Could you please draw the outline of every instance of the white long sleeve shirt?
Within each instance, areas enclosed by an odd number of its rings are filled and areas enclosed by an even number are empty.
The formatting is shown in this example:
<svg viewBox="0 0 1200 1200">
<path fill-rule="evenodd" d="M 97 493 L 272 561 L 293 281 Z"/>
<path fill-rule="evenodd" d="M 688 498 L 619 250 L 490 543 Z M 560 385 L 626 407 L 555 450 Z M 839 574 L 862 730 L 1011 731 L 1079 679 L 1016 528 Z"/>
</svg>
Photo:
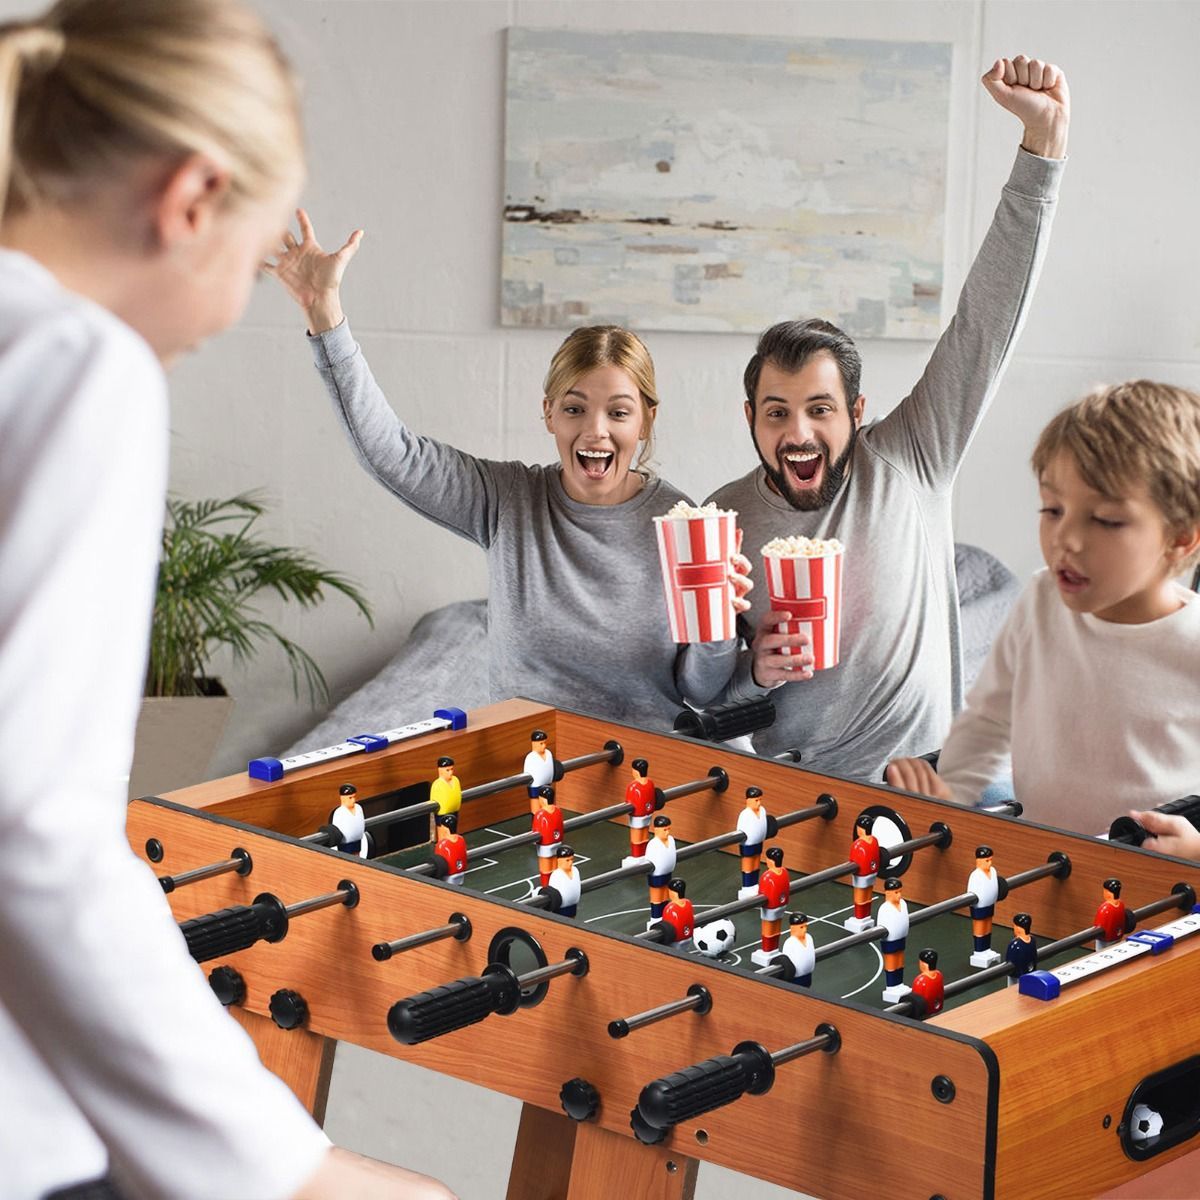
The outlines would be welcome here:
<svg viewBox="0 0 1200 1200">
<path fill-rule="evenodd" d="M 126 789 L 146 656 L 167 469 L 167 401 L 162 371 L 145 342 L 106 311 L 62 289 L 43 267 L 23 255 L 0 250 L 0 1068 L 0 1198 L 26 1200 L 111 1170 L 130 1196 L 183 1200 L 285 1197 L 313 1173 L 329 1143 L 283 1082 L 260 1067 L 252 1042 L 220 1006 L 191 957 L 157 883 L 125 841 Z"/>
<path fill-rule="evenodd" d="M 1181 609 L 1147 624 L 1118 624 L 1070 611 L 1060 598 L 1051 572 L 1037 573 L 1015 605 L 942 748 L 938 769 L 960 803 L 976 805 L 984 788 L 1011 767 L 1016 794 L 1029 820 L 1088 834 L 1103 833 L 1116 816 L 1196 792 L 1200 786 L 1200 602 L 1195 594 L 1176 584 Z"/>
</svg>

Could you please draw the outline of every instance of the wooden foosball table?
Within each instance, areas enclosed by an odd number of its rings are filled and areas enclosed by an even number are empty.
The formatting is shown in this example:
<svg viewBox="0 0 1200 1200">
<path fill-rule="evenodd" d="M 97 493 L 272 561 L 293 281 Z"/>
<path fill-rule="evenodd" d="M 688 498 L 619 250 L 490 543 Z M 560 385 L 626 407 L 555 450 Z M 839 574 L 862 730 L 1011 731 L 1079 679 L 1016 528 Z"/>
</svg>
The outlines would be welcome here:
<svg viewBox="0 0 1200 1200">
<path fill-rule="evenodd" d="M 236 776 L 129 804 L 128 835 L 135 852 L 150 862 L 216 992 L 254 1039 L 263 1058 L 322 1120 L 335 1043 L 347 1041 L 523 1100 L 508 1199 L 689 1198 L 702 1160 L 832 1200 L 861 1200 L 865 1158 L 885 1156 L 889 1195 L 953 1199 L 1099 1196 L 1194 1150 L 1200 1122 L 1200 1014 L 1191 998 L 1200 979 L 1200 936 L 1191 937 L 1200 867 L 1144 851 L 827 776 L 703 743 L 515 700 L 471 712 L 463 729 L 448 726 L 260 779 Z M 906 981 L 935 926 L 963 951 L 941 951 L 947 1008 L 918 1020 L 919 1004 L 883 1005 L 875 984 L 822 988 L 823 961 L 808 988 L 735 957 L 705 958 L 605 892 L 608 881 L 645 896 L 645 878 L 605 856 L 625 840 L 629 762 L 648 759 L 685 866 L 698 927 L 735 897 L 740 840 L 734 832 L 748 786 L 760 788 L 792 881 L 791 909 L 820 907 L 803 890 L 843 875 L 858 813 L 883 813 L 903 844 L 878 875 L 899 874 L 913 914 L 933 910 L 908 936 Z M 561 772 L 554 786 L 584 880 L 577 916 L 558 915 L 553 892 L 531 885 L 486 888 L 435 879 L 427 851 L 429 790 L 439 756 L 451 756 L 465 792 L 457 827 L 472 839 L 471 862 L 496 862 L 513 847 L 527 877 L 533 852 L 506 829 L 528 827 L 530 803 L 522 767 L 534 727 L 545 731 Z M 1037 988 L 1007 986 L 1002 965 L 987 990 L 974 986 L 964 895 L 978 846 L 986 843 L 1010 889 L 996 904 L 997 949 L 1004 950 L 1014 912 L 1030 912 L 1043 945 Z M 375 825 L 376 857 L 365 859 L 331 848 L 330 816 L 344 782 L 354 782 L 371 822 L 392 809 L 411 816 Z M 1096 955 L 1090 949 L 1103 880 L 1118 877 L 1138 932 Z M 813 926 L 821 949 L 845 938 L 831 915 Z M 1158 1131 L 1137 1128 L 1143 1108 L 1160 1116 Z M 734 880 L 709 895 L 700 878 Z M 853 952 L 878 959 L 868 934 Z M 753 899 L 743 913 L 758 928 Z"/>
</svg>

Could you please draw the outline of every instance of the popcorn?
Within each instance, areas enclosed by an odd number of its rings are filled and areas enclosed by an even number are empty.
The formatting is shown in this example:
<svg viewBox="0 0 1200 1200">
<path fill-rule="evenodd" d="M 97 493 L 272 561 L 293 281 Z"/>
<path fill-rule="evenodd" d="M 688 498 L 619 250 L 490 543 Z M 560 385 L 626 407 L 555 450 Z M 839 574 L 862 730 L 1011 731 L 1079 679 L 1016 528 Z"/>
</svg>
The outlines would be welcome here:
<svg viewBox="0 0 1200 1200">
<path fill-rule="evenodd" d="M 734 589 L 729 579 L 729 561 L 737 546 L 736 513 L 720 509 L 714 504 L 697 507 L 679 501 L 666 515 L 654 517 L 670 635 L 676 643 L 706 642 L 732 639 L 736 633 L 736 615 L 733 608 Z"/>
<path fill-rule="evenodd" d="M 683 500 L 679 500 L 661 519 L 671 519 L 726 516 L 736 516 L 729 510 L 722 510 L 714 503 L 697 506 L 689 504 Z"/>
<path fill-rule="evenodd" d="M 761 554 L 765 557 L 822 557 L 842 553 L 845 547 L 837 538 L 823 539 L 808 538 L 802 536 L 776 537 L 761 548 Z"/>
<path fill-rule="evenodd" d="M 809 635 L 815 671 L 835 667 L 840 659 L 840 623 L 842 572 L 844 547 L 837 539 L 814 539 L 793 536 L 774 539 L 762 547 L 761 553 L 771 609 L 787 612 L 791 618 L 775 627 L 779 633 L 805 633 Z M 788 655 L 794 651 L 785 647 L 781 652 Z"/>
</svg>

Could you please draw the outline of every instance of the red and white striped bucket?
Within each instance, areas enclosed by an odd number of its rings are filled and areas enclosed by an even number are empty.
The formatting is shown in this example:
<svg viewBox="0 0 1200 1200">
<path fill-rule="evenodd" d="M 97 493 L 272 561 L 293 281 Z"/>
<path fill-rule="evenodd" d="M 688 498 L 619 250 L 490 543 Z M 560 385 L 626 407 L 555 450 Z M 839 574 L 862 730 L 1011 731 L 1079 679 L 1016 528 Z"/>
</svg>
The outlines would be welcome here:
<svg viewBox="0 0 1200 1200">
<path fill-rule="evenodd" d="M 792 619 L 777 626 L 779 633 L 807 633 L 810 637 L 815 670 L 826 669 L 838 665 L 840 653 L 840 618 L 843 551 L 819 556 L 796 556 L 764 555 L 763 560 L 772 610 L 785 610 L 792 614 Z M 793 653 L 789 648 L 783 648 L 782 653 Z"/>
<path fill-rule="evenodd" d="M 692 517 L 654 517 L 671 637 L 677 643 L 709 642 L 729 639 L 735 636 L 736 615 L 733 608 L 734 590 L 728 579 L 728 562 L 736 547 L 736 512 L 723 512 L 718 514 Z"/>
</svg>

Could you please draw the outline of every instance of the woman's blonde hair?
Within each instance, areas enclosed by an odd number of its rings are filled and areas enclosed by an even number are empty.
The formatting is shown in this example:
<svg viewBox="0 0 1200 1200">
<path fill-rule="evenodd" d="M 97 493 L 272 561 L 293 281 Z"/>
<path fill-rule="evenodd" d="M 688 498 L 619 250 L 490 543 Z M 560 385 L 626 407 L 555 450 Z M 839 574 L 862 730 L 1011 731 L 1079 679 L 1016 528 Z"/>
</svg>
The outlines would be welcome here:
<svg viewBox="0 0 1200 1200">
<path fill-rule="evenodd" d="M 256 15 L 235 0 L 60 0 L 39 21 L 0 24 L 0 214 L 77 199 L 88 185 L 119 174 L 140 159 L 204 153 L 230 172 L 230 198 L 262 198 L 303 161 L 301 123 L 295 78 L 277 43 Z"/>
<path fill-rule="evenodd" d="M 626 371 L 637 385 L 642 403 L 645 438 L 636 465 L 636 470 L 646 473 L 654 452 L 654 422 L 659 401 L 656 386 L 653 362 L 645 344 L 632 332 L 619 326 L 602 325 L 584 327 L 574 330 L 559 347 L 551 361 L 543 386 L 544 395 L 552 402 L 564 396 L 584 374 L 600 366 L 614 366 Z"/>
<path fill-rule="evenodd" d="M 1097 389 L 1056 415 L 1041 433 L 1031 458 L 1033 469 L 1039 477 L 1060 451 L 1069 453 L 1082 479 L 1090 488 L 1117 499 L 1132 486 L 1144 486 L 1171 533 L 1177 534 L 1200 527 L 1200 395 L 1175 386 L 1143 379 Z M 1195 564 L 1200 555 L 1199 550 L 1179 562 L 1181 571 Z"/>
</svg>

